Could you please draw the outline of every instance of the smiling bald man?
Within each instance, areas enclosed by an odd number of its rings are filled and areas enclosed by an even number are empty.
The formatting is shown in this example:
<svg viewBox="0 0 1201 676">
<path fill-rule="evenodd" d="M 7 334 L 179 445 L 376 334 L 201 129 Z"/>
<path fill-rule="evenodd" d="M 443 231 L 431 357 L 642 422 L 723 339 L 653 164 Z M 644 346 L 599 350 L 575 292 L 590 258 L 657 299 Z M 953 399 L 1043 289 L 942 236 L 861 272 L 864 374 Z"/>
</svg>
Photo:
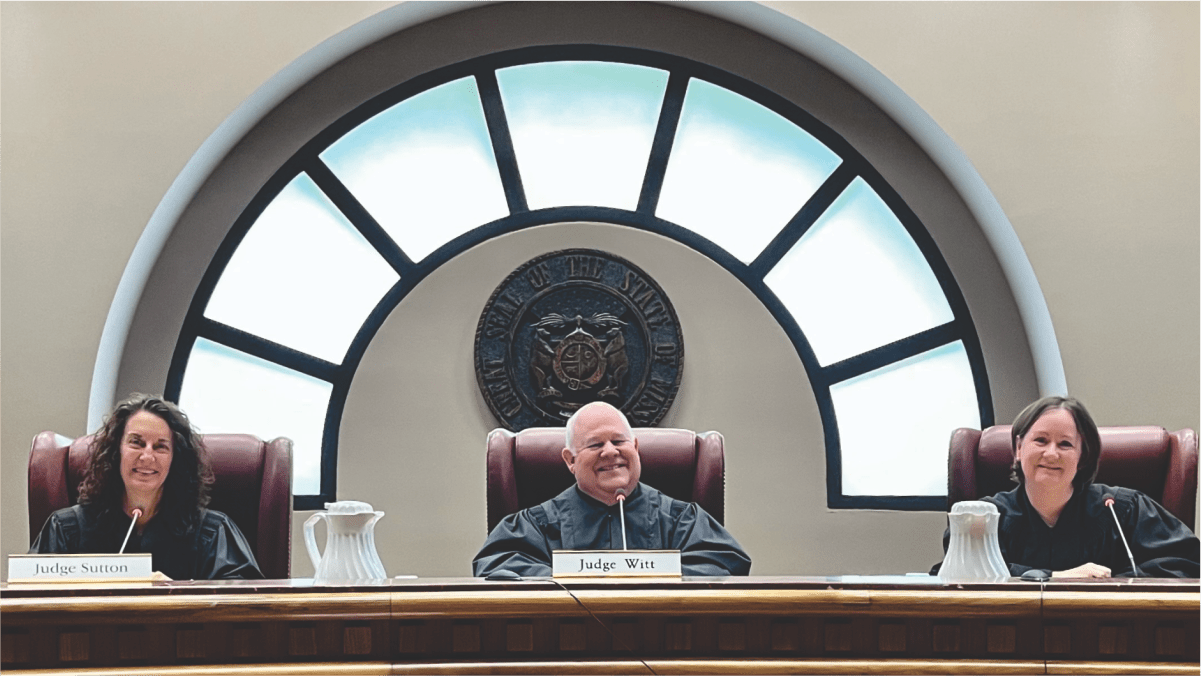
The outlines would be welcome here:
<svg viewBox="0 0 1201 676">
<path fill-rule="evenodd" d="M 567 422 L 563 459 L 577 483 L 549 501 L 506 517 L 496 526 L 473 561 L 473 575 L 483 577 L 504 569 L 525 577 L 550 577 L 552 550 L 599 550 L 620 549 L 622 544 L 618 492 L 624 490 L 627 543 L 630 549 L 680 549 L 683 575 L 689 576 L 718 575 L 748 575 L 751 559 L 723 526 L 696 504 L 676 500 L 640 482 L 641 468 L 638 443 L 625 416 L 616 408 L 604 402 L 594 402 L 581 407 Z"/>
</svg>

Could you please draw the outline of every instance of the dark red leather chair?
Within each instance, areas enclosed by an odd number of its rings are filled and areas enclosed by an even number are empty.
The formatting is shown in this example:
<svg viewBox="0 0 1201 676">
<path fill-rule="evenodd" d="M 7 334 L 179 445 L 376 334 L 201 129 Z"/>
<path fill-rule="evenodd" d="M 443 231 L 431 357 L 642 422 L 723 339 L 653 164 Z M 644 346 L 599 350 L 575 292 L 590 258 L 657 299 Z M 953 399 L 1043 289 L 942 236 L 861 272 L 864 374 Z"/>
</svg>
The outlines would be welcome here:
<svg viewBox="0 0 1201 676">
<path fill-rule="evenodd" d="M 202 434 L 215 477 L 209 507 L 229 515 L 246 537 L 265 577 L 269 579 L 286 579 L 290 577 L 290 554 L 292 526 L 292 440 L 283 437 L 267 442 L 248 434 Z M 31 544 L 52 512 L 77 504 L 78 490 L 90 453 L 91 435 L 72 440 L 64 439 L 52 432 L 42 432 L 34 438 L 29 460 L 28 493 L 30 536 Z"/>
<path fill-rule="evenodd" d="M 1134 427 L 1100 427 L 1101 453 L 1096 482 L 1138 490 L 1153 498 L 1188 526 L 1194 530 L 1198 481 L 1198 448 L 1196 432 L 1189 428 L 1170 433 L 1160 426 Z M 957 429 L 951 436 L 948 471 L 948 506 L 963 500 L 973 500 L 1013 489 L 1015 484 L 1009 479 L 1014 456 L 1010 425 L 998 425 L 981 431 L 967 428 Z"/>
<path fill-rule="evenodd" d="M 554 497 L 574 483 L 574 479 L 560 455 L 565 445 L 565 428 L 528 428 L 518 433 L 503 429 L 492 430 L 487 439 L 487 519 L 489 532 L 506 516 Z M 638 441 L 642 468 L 641 481 L 677 499 L 697 503 L 718 521 L 724 523 L 724 439 L 719 432 L 695 433 L 685 429 L 634 428 L 633 432 Z"/>
</svg>

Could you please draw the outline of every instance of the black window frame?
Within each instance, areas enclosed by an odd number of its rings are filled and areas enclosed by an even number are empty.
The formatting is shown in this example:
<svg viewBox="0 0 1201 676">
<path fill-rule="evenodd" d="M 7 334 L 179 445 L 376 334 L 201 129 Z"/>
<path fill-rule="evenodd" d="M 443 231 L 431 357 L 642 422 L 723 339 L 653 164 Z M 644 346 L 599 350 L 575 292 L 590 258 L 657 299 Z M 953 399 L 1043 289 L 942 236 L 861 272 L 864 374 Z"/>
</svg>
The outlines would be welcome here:
<svg viewBox="0 0 1201 676">
<path fill-rule="evenodd" d="M 309 140 L 273 174 L 238 216 L 212 258 L 192 298 L 173 353 L 165 389 L 166 397 L 177 403 L 190 354 L 197 339 L 204 338 L 332 384 L 322 437 L 320 494 L 294 496 L 294 509 L 311 511 L 336 498 L 338 436 L 347 395 L 366 348 L 393 309 L 433 271 L 467 249 L 495 237 L 526 228 L 559 222 L 590 221 L 636 228 L 669 237 L 712 259 L 745 285 L 766 306 L 792 342 L 805 369 L 819 409 L 825 438 L 827 506 L 836 509 L 886 509 L 910 511 L 944 511 L 946 496 L 848 496 L 843 494 L 841 444 L 830 388 L 851 378 L 961 340 L 973 375 L 982 429 L 994 423 L 992 400 L 981 346 L 966 302 L 933 238 L 901 197 L 845 139 L 796 104 L 762 86 L 711 65 L 647 49 L 601 45 L 558 45 L 529 47 L 498 52 L 442 67 L 402 82 L 356 107 Z M 335 364 L 204 317 L 204 310 L 221 275 L 251 226 L 278 194 L 300 173 L 306 174 L 401 277 L 369 314 L 352 341 L 341 364 Z M 450 240 L 418 262 L 409 258 L 319 157 L 322 151 L 365 121 L 404 100 L 442 84 L 468 76 L 475 77 L 510 215 L 477 227 Z M 668 71 L 669 78 L 636 210 L 593 206 L 558 207 L 529 211 L 494 71 L 505 67 L 551 61 L 603 61 L 647 66 Z M 757 102 L 807 131 L 842 159 L 839 166 L 749 265 L 691 230 L 654 216 L 688 85 L 691 78 L 704 80 Z M 764 282 L 764 277 L 856 177 L 863 179 L 893 212 L 925 257 L 955 317 L 949 322 L 826 366 L 821 366 L 796 321 Z"/>
</svg>

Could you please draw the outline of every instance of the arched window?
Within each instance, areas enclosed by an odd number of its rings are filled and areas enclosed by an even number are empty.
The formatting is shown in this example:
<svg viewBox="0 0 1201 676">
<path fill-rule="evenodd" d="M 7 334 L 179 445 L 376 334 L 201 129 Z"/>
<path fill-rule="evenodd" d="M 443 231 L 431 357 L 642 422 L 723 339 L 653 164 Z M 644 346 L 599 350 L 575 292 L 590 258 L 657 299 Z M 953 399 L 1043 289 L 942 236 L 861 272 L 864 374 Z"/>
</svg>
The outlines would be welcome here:
<svg viewBox="0 0 1201 676">
<path fill-rule="evenodd" d="M 430 273 L 473 245 L 510 232 L 548 223 L 589 221 L 642 229 L 674 239 L 708 256 L 749 288 L 783 327 L 803 364 L 821 412 L 826 445 L 828 506 L 840 508 L 941 509 L 945 502 L 946 440 L 954 427 L 992 425 L 992 403 L 979 340 L 962 293 L 928 231 L 898 194 L 850 143 L 797 105 L 755 83 L 695 60 L 642 49 L 591 44 L 521 48 L 477 57 L 412 78 L 369 100 L 316 135 L 277 170 L 231 227 L 192 299 L 171 363 L 166 390 L 205 428 L 288 430 L 296 445 L 295 507 L 307 510 L 335 497 L 339 425 L 348 389 L 366 349 L 391 310 Z"/>
</svg>

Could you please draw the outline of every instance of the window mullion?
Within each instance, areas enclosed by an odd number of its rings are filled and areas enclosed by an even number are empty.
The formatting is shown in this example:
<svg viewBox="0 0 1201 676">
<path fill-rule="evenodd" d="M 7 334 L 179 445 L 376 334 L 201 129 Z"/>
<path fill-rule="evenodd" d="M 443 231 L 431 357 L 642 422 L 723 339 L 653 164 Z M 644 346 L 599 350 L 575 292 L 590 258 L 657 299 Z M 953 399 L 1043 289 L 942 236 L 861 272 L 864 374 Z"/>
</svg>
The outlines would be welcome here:
<svg viewBox="0 0 1201 676">
<path fill-rule="evenodd" d="M 326 164 L 317 157 L 313 157 L 305 166 L 305 171 L 318 187 L 345 216 L 350 222 L 402 278 L 414 271 L 414 263 L 329 168 Z"/>
<path fill-rule="evenodd" d="M 656 210 L 671 150 L 676 133 L 686 93 L 689 76 L 673 71 L 669 77 L 659 118 L 637 207 L 638 212 L 653 215 Z"/>
<path fill-rule="evenodd" d="M 494 70 L 484 70 L 475 74 L 484 113 L 497 165 L 509 210 L 514 214 L 528 211 L 527 203 L 513 144 Z"/>
<path fill-rule="evenodd" d="M 798 211 L 749 266 L 754 273 L 760 276 L 766 275 L 831 205 L 860 173 L 845 159 Z"/>
<path fill-rule="evenodd" d="M 956 321 L 946 323 L 832 364 L 822 369 L 819 377 L 827 387 L 917 355 L 960 339 L 961 332 Z"/>
<path fill-rule="evenodd" d="M 333 383 L 337 382 L 341 377 L 341 367 L 338 365 L 213 320 L 206 318 L 201 320 L 196 336 L 205 338 L 245 353 L 312 377 Z"/>
</svg>

